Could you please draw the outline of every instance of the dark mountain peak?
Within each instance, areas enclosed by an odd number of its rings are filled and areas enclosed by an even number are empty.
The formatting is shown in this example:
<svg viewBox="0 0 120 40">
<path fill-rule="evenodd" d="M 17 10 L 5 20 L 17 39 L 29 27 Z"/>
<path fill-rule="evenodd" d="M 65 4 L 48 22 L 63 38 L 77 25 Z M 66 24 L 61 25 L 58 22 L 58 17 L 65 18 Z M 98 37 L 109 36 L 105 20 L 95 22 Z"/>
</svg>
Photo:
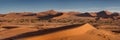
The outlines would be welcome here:
<svg viewBox="0 0 120 40">
<path fill-rule="evenodd" d="M 107 10 L 102 10 L 104 11 L 97 12 L 101 14 L 111 15 L 113 13 Z"/>
</svg>

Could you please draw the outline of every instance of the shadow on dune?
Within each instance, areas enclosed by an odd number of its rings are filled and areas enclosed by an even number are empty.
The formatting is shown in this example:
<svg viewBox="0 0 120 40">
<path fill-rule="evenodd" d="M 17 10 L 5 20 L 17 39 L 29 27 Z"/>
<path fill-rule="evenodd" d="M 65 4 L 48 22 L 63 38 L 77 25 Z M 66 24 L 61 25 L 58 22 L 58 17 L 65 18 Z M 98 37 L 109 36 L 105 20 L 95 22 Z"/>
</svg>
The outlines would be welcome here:
<svg viewBox="0 0 120 40">
<path fill-rule="evenodd" d="M 78 14 L 75 16 L 86 17 L 94 17 L 92 16 L 87 12 L 86 13 Z"/>
<path fill-rule="evenodd" d="M 70 25 L 57 28 L 48 29 L 44 30 L 41 30 L 33 32 L 26 33 L 12 37 L 4 39 L 2 40 L 10 40 L 22 38 L 35 36 L 39 35 L 43 35 L 51 33 L 56 32 L 63 30 L 74 28 L 78 27 L 84 24 L 73 24 L 75 25 Z"/>
<path fill-rule="evenodd" d="M 51 19 L 51 18 L 63 15 L 63 13 L 58 13 L 54 15 L 50 14 L 49 14 L 45 16 L 38 17 L 39 19 L 46 20 Z"/>
<path fill-rule="evenodd" d="M 100 20 L 100 18 L 110 18 L 114 20 L 116 19 L 113 17 L 118 16 L 120 15 L 117 13 L 108 14 L 104 11 L 102 11 L 97 13 L 97 17 L 96 20 Z"/>
<path fill-rule="evenodd" d="M 33 13 L 31 14 L 27 14 L 22 16 L 36 16 L 38 14 Z"/>
</svg>

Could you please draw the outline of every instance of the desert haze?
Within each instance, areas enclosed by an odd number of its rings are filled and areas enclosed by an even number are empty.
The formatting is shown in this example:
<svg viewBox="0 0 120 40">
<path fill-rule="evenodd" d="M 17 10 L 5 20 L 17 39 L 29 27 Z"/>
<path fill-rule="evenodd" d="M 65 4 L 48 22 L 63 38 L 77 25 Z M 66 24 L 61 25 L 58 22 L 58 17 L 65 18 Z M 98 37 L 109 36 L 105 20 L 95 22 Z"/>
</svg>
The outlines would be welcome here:
<svg viewBox="0 0 120 40">
<path fill-rule="evenodd" d="M 86 13 L 78 12 L 73 12 L 75 11 L 67 12 L 60 12 L 53 10 L 47 10 L 49 11 L 39 12 L 35 12 L 37 13 L 31 12 L 12 12 L 5 14 L 0 14 L 0 40 L 120 40 L 120 13 L 118 12 L 112 12 L 105 10 L 97 12 L 84 12 Z"/>
</svg>

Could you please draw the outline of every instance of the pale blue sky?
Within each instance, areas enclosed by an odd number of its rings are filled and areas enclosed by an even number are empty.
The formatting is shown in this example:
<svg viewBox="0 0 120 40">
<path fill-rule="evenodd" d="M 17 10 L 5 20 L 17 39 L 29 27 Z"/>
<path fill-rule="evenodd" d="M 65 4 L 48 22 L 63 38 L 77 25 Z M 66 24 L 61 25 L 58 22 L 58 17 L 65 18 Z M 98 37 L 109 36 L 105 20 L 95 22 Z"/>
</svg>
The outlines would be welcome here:
<svg viewBox="0 0 120 40">
<path fill-rule="evenodd" d="M 96 11 L 106 10 L 113 11 L 120 11 L 120 0 L 0 0 L 0 13 L 16 12 L 38 12 L 45 11 L 53 9 L 53 10 L 62 11 L 77 11 L 81 12 Z"/>
</svg>

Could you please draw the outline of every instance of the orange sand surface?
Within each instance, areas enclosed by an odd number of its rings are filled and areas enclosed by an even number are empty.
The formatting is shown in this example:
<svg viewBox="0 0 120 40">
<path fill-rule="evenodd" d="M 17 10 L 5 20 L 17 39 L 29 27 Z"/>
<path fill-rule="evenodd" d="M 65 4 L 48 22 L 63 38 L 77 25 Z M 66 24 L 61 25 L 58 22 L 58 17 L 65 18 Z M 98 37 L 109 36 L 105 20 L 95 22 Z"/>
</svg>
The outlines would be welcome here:
<svg viewBox="0 0 120 40">
<path fill-rule="evenodd" d="M 25 28 L 20 28 L 8 29 L 10 30 L 0 32 L 0 39 L 3 39 L 11 37 L 22 34 L 23 33 L 35 31 L 37 31 L 37 29 L 29 28 L 27 28 L 23 27 Z"/>
</svg>

